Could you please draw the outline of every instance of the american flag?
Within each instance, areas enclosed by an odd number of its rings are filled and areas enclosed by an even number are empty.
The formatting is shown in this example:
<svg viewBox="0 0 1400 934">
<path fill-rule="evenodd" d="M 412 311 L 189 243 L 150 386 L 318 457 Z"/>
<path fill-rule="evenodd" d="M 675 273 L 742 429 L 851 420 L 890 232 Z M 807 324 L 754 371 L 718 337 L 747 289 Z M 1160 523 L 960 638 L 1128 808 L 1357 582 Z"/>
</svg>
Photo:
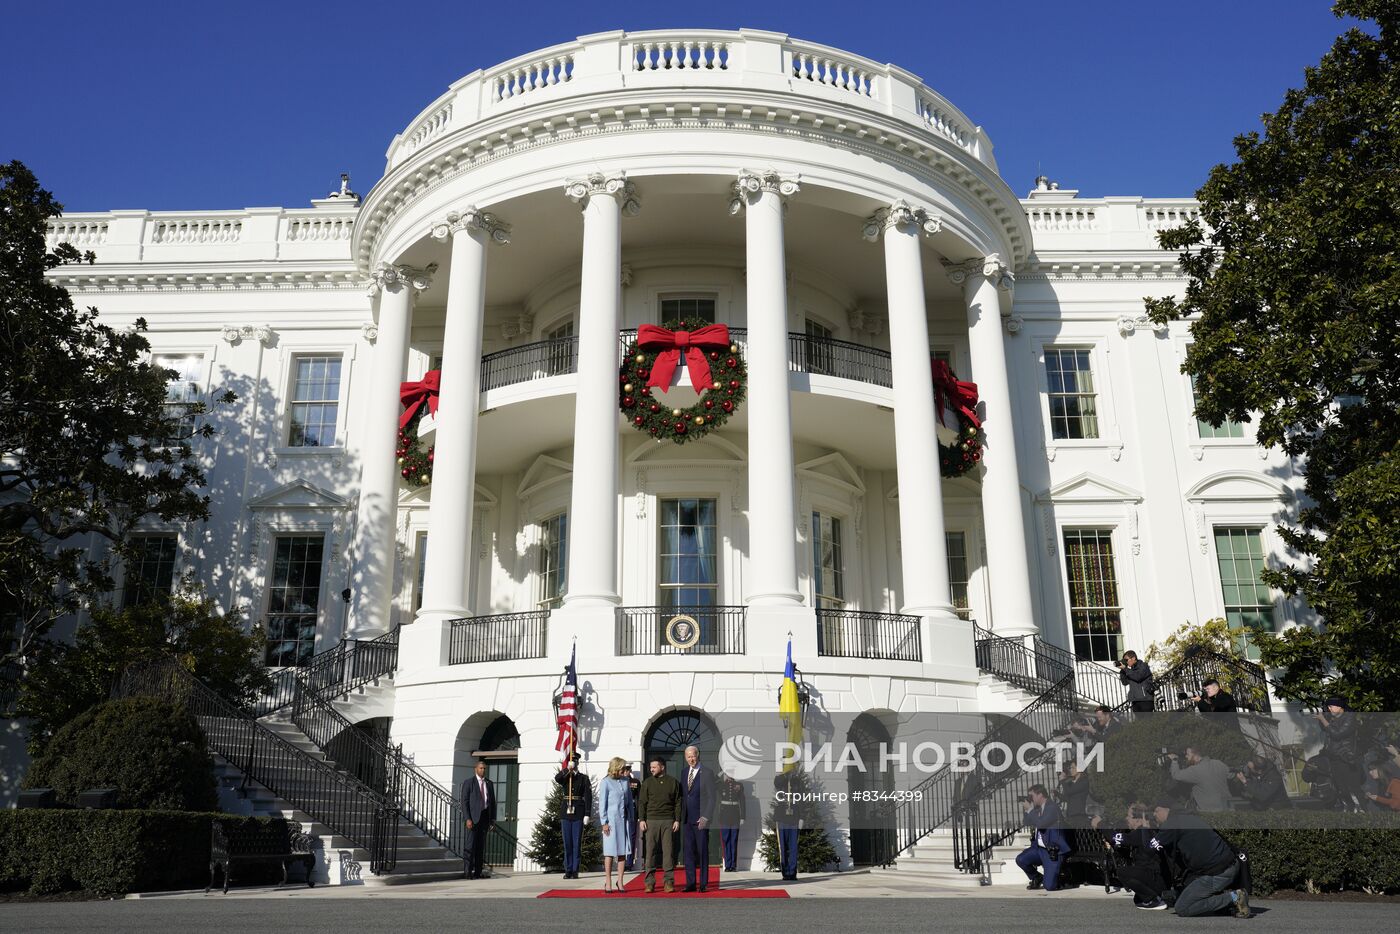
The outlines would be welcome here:
<svg viewBox="0 0 1400 934">
<path fill-rule="evenodd" d="M 563 754 L 561 768 L 567 767 L 570 758 L 576 749 L 577 743 L 576 722 L 577 683 L 576 666 L 576 647 L 571 652 L 571 660 L 565 671 L 565 681 L 559 705 L 557 718 L 558 736 L 555 749 Z"/>
</svg>

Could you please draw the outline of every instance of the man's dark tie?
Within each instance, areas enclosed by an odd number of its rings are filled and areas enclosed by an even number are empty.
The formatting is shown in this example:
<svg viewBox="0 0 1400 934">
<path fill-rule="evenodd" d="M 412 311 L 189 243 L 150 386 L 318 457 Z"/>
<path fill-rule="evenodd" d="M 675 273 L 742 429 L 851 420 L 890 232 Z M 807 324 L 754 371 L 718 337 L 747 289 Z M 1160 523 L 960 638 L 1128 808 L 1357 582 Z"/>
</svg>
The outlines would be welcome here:
<svg viewBox="0 0 1400 934">
<path fill-rule="evenodd" d="M 695 771 L 693 768 L 688 775 L 687 786 L 687 790 L 691 789 L 693 785 L 695 775 Z"/>
</svg>

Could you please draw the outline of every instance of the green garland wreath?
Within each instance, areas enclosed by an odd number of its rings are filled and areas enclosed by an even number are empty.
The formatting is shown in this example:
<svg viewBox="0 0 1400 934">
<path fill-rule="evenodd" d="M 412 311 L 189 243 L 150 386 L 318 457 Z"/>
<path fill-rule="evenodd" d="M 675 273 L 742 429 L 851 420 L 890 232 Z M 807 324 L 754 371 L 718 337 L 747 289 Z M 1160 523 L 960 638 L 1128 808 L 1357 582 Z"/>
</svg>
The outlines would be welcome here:
<svg viewBox="0 0 1400 934">
<path fill-rule="evenodd" d="M 428 409 L 428 405 L 422 405 L 411 421 L 399 432 L 396 452 L 397 462 L 402 478 L 407 482 L 419 487 L 431 484 L 435 449 L 430 448 L 425 451 L 418 435 L 418 426 Z"/>
<path fill-rule="evenodd" d="M 684 408 L 675 407 L 653 397 L 646 385 L 659 352 L 641 350 L 635 337 L 630 343 L 619 371 L 619 408 L 632 427 L 659 441 L 668 439 L 678 444 L 697 439 L 723 426 L 746 397 L 747 373 L 744 360 L 736 344 L 731 343 L 727 351 L 707 350 L 706 354 L 715 387 L 704 391 L 694 405 Z M 694 331 L 714 323 L 701 318 L 685 318 L 666 322 L 663 326 L 670 330 Z"/>
<path fill-rule="evenodd" d="M 952 444 L 939 443 L 940 472 L 943 478 L 955 478 L 965 475 L 980 461 L 983 453 L 984 437 L 981 429 L 959 411 L 957 415 L 959 425 L 957 437 Z"/>
</svg>

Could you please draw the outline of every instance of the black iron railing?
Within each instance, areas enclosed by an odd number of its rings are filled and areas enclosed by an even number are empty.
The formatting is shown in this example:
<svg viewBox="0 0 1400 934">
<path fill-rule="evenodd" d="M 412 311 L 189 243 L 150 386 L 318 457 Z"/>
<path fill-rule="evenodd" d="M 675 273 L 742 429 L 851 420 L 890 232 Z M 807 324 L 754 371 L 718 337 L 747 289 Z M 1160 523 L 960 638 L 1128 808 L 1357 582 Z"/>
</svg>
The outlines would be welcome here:
<svg viewBox="0 0 1400 934">
<path fill-rule="evenodd" d="M 298 683 L 303 681 L 314 685 L 320 692 L 333 696 L 343 695 L 367 683 L 391 675 L 397 668 L 399 629 L 396 625 L 390 632 L 370 640 L 343 639 L 335 646 L 312 657 L 305 666 L 280 669 L 271 673 L 272 687 L 254 703 L 256 716 L 265 716 L 288 707 L 293 701 Z"/>
<path fill-rule="evenodd" d="M 920 616 L 840 609 L 818 608 L 816 612 L 818 656 L 911 661 L 922 661 Z"/>
<path fill-rule="evenodd" d="M 789 364 L 797 372 L 841 378 L 886 387 L 892 387 L 891 359 L 889 351 L 850 342 L 798 333 L 788 333 Z"/>
<path fill-rule="evenodd" d="M 449 665 L 481 662 L 541 658 L 545 658 L 549 609 L 533 611 L 450 620 Z"/>
<path fill-rule="evenodd" d="M 370 853 L 370 871 L 378 875 L 392 870 L 396 862 L 398 811 L 385 796 L 327 762 L 314 758 L 257 722 L 249 711 L 235 707 L 190 674 L 175 660 L 164 660 L 126 669 L 113 692 L 118 697 L 153 697 L 182 704 L 203 728 L 209 749 L 281 799 Z"/>
<path fill-rule="evenodd" d="M 1205 680 L 1214 678 L 1233 695 L 1240 709 L 1261 713 L 1272 712 L 1268 678 L 1265 669 L 1255 663 L 1196 647 L 1187 649 L 1181 662 L 1162 674 L 1153 677 L 1157 687 L 1156 706 L 1160 709 L 1188 709 L 1193 703 L 1178 696 L 1184 693 L 1189 697 L 1202 694 Z"/>
<path fill-rule="evenodd" d="M 463 856 L 462 839 L 465 829 L 459 805 L 454 795 L 405 758 L 400 745 L 391 744 L 380 736 L 358 729 L 336 710 L 327 695 L 318 692 L 311 683 L 299 682 L 292 708 L 292 721 L 321 751 L 338 756 L 337 762 L 383 796 L 397 814 L 420 829 L 426 835 L 457 856 Z"/>
<path fill-rule="evenodd" d="M 518 839 L 510 832 L 506 830 L 498 823 L 493 823 L 488 830 L 488 836 L 485 848 L 485 862 L 491 866 L 512 866 L 519 855 L 520 847 Z"/>
<path fill-rule="evenodd" d="M 618 341 L 619 366 L 623 359 L 631 345 L 637 338 L 637 328 L 619 330 Z M 728 327 L 730 341 L 742 351 L 747 350 L 747 329 L 740 327 Z"/>
<path fill-rule="evenodd" d="M 621 656 L 640 655 L 742 654 L 745 650 L 746 607 L 739 606 L 634 606 L 618 608 L 616 619 L 616 653 Z"/>
<path fill-rule="evenodd" d="M 1117 706 L 1125 695 L 1117 674 L 1094 663 L 1078 660 L 1073 653 L 1035 637 L 1028 641 L 1000 636 L 974 623 L 975 655 L 978 668 L 1020 688 L 1037 694 L 1047 690 L 1068 674 L 1074 674 L 1074 689 L 1081 699 L 1081 704 Z"/>
<path fill-rule="evenodd" d="M 501 387 L 554 376 L 570 374 L 577 372 L 578 338 L 571 336 L 525 344 L 485 355 L 481 360 L 480 390 L 484 392 Z"/>
</svg>

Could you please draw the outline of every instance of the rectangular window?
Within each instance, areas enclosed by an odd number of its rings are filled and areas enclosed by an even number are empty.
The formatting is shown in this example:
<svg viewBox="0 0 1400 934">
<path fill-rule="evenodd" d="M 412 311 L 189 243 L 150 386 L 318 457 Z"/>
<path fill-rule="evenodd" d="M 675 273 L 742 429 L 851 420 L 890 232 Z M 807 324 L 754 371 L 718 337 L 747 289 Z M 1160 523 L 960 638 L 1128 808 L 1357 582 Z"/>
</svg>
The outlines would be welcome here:
<svg viewBox="0 0 1400 934">
<path fill-rule="evenodd" d="M 135 536 L 131 543 L 132 555 L 126 568 L 121 604 L 123 608 L 166 599 L 172 592 L 177 551 L 177 536 L 173 534 Z"/>
<path fill-rule="evenodd" d="M 191 407 L 200 401 L 201 389 L 200 384 L 203 371 L 203 357 L 197 354 L 182 355 L 158 355 L 153 358 L 153 364 L 157 367 L 176 372 L 168 384 L 164 406 L 165 415 L 172 421 L 172 429 L 166 440 L 172 442 L 190 439 L 198 428 L 197 417 L 190 412 Z"/>
<path fill-rule="evenodd" d="M 1066 529 L 1064 533 L 1065 554 L 1069 586 L 1071 625 L 1076 654 L 1080 659 L 1096 661 L 1112 661 L 1121 657 L 1121 608 L 1115 571 L 1111 529 Z"/>
<path fill-rule="evenodd" d="M 422 607 L 423 599 L 423 590 L 425 578 L 427 543 L 427 531 L 419 531 L 416 537 L 415 551 L 417 559 L 417 567 L 414 608 L 415 612 Z"/>
<path fill-rule="evenodd" d="M 295 357 L 293 364 L 293 381 L 289 446 L 327 447 L 335 446 L 342 360 L 341 356 L 324 356 L 311 355 Z"/>
<path fill-rule="evenodd" d="M 552 343 L 545 347 L 545 375 L 557 375 L 573 373 L 576 367 L 577 342 L 575 338 L 575 322 L 571 319 L 546 333 L 544 338 Z"/>
<path fill-rule="evenodd" d="M 1198 437 L 1204 439 L 1227 438 L 1243 438 L 1243 424 L 1227 418 L 1219 427 L 1212 426 L 1209 422 L 1197 418 L 1197 427 Z M 1198 397 L 1196 389 L 1196 379 L 1193 375 L 1190 379 L 1192 394 L 1193 415 L 1198 401 Z"/>
<path fill-rule="evenodd" d="M 802 365 L 805 372 L 821 375 L 836 375 L 835 346 L 831 343 L 834 337 L 832 330 L 819 322 L 806 318 L 805 325 L 805 339 L 802 345 Z"/>
<path fill-rule="evenodd" d="M 845 606 L 841 519 L 813 512 L 811 516 L 813 555 L 813 600 L 816 607 L 826 609 L 840 609 Z"/>
<path fill-rule="evenodd" d="M 969 593 L 969 566 L 966 550 L 966 534 L 960 531 L 954 532 L 945 532 L 948 572 L 950 587 L 950 602 L 961 619 L 970 619 Z"/>
<path fill-rule="evenodd" d="M 313 656 L 318 614 L 324 545 L 324 535 L 279 535 L 275 541 L 268 609 L 266 662 L 268 666 L 302 666 Z"/>
<path fill-rule="evenodd" d="M 539 558 L 540 590 L 539 607 L 552 609 L 560 606 L 567 589 L 567 540 L 568 526 L 566 513 L 562 513 L 541 522 L 540 554 Z"/>
<path fill-rule="evenodd" d="M 1099 437 L 1096 399 L 1091 364 L 1091 350 L 1084 348 L 1046 348 L 1045 354 L 1052 439 L 1094 439 Z"/>
<path fill-rule="evenodd" d="M 665 607 L 716 606 L 718 585 L 716 503 L 714 499 L 687 498 L 660 501 L 659 508 L 658 550 L 659 554 L 658 603 Z"/>
<path fill-rule="evenodd" d="M 1269 589 L 1260 579 L 1265 566 L 1260 529 L 1233 527 L 1218 527 L 1213 530 L 1226 618 L 1232 630 L 1237 631 L 1239 646 L 1248 658 L 1258 660 L 1259 654 L 1251 637 L 1256 630 L 1271 633 L 1275 630 L 1274 605 Z"/>
<path fill-rule="evenodd" d="M 661 323 L 687 318 L 700 318 L 712 323 L 716 320 L 717 299 L 714 295 L 696 294 L 673 294 L 661 296 L 659 302 Z"/>
</svg>

